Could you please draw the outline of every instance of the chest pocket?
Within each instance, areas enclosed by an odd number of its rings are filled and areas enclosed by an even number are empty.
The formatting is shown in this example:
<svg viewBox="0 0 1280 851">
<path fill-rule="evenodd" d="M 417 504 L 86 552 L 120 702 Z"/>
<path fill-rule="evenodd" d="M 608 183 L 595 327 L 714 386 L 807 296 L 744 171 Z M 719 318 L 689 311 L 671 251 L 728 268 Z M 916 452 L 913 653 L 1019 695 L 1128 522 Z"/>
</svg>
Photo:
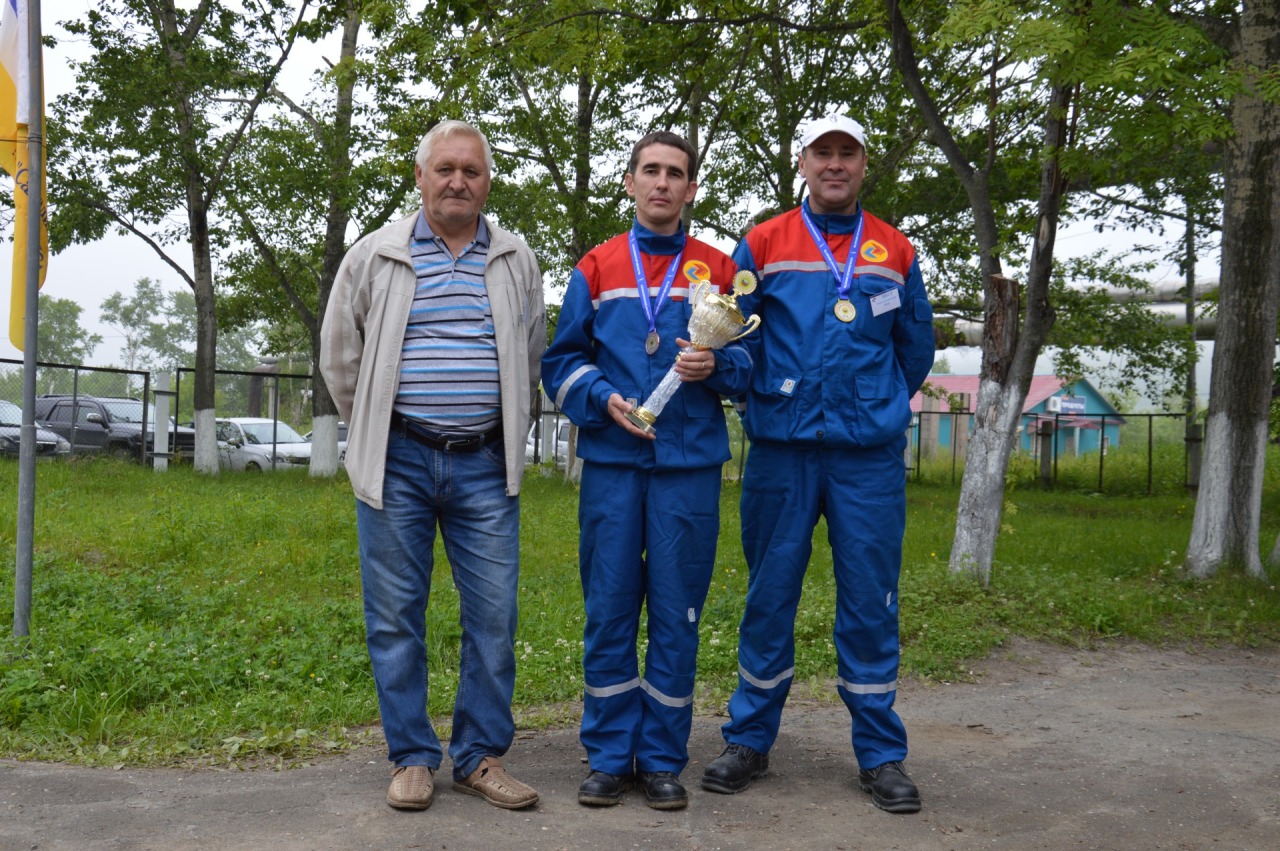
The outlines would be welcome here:
<svg viewBox="0 0 1280 851">
<path fill-rule="evenodd" d="M 858 289 L 856 326 L 859 333 L 863 336 L 880 343 L 884 343 L 889 339 L 897 312 L 902 309 L 901 300 L 901 288 L 895 284 L 882 278 L 872 276 L 859 278 L 857 284 Z M 884 310 L 877 316 L 871 300 L 885 293 L 891 293 L 886 297 L 892 299 L 894 290 L 898 290 L 897 295 L 896 307 Z"/>
</svg>

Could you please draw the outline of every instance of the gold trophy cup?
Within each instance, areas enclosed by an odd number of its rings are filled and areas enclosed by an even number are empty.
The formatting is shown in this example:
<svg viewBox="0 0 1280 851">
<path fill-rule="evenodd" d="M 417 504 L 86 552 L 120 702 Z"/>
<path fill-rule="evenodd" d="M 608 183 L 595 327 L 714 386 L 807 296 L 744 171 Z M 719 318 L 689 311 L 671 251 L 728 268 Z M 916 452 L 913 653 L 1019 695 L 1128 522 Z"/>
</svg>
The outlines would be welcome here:
<svg viewBox="0 0 1280 851">
<path fill-rule="evenodd" d="M 709 281 L 700 282 L 693 292 L 693 307 L 688 327 L 689 339 L 692 346 L 699 350 L 717 349 L 756 330 L 762 321 L 756 314 L 745 320 L 736 302 L 736 297 L 750 293 L 756 288 L 756 278 L 750 271 L 742 270 L 733 278 L 733 292 L 727 295 L 716 292 Z M 655 421 L 681 384 L 680 377 L 673 366 L 644 403 L 625 415 L 633 425 L 648 433 L 653 433 Z"/>
</svg>

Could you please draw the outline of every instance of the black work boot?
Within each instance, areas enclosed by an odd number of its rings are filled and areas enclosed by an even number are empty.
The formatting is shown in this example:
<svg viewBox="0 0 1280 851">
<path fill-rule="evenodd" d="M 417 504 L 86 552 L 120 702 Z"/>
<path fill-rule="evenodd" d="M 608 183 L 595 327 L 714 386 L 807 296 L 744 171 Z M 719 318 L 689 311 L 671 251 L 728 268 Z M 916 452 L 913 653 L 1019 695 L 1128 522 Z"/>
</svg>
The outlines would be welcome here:
<svg viewBox="0 0 1280 851">
<path fill-rule="evenodd" d="M 726 794 L 733 794 L 746 790 L 754 779 L 762 776 L 767 772 L 769 765 L 768 755 L 760 753 L 744 745 L 729 743 L 720 756 L 707 765 L 702 778 L 701 785 L 705 790 Z"/>
<path fill-rule="evenodd" d="M 687 792 L 674 772 L 660 771 L 658 772 L 638 772 L 638 780 L 643 785 L 647 803 L 650 808 L 662 810 L 682 809 L 688 805 Z"/>
<path fill-rule="evenodd" d="M 633 788 L 635 778 L 631 775 L 614 775 L 592 770 L 580 786 L 578 793 L 578 800 L 580 804 L 591 806 L 610 806 L 619 803 L 622 795 Z"/>
<path fill-rule="evenodd" d="M 910 779 L 900 761 L 896 761 L 883 764 L 873 769 L 860 769 L 859 780 L 862 789 L 870 793 L 875 806 L 892 813 L 915 813 L 921 809 L 921 801 L 917 787 Z"/>
</svg>

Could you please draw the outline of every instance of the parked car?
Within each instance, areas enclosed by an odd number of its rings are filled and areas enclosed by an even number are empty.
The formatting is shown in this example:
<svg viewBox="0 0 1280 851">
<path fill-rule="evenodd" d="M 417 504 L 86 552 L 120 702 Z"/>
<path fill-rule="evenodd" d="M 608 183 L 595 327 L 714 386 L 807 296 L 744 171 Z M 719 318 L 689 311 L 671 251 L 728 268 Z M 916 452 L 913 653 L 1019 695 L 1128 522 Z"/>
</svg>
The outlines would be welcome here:
<svg viewBox="0 0 1280 851">
<path fill-rule="evenodd" d="M 338 437 L 337 446 L 339 455 L 338 458 L 339 464 L 345 463 L 345 455 L 347 444 L 347 436 L 348 428 L 346 423 L 340 421 L 337 423 Z M 309 431 L 302 437 L 308 442 L 312 441 L 313 432 Z"/>
<path fill-rule="evenodd" d="M 22 413 L 21 407 L 11 402 L 0 400 L 0 455 L 8 457 L 17 457 L 20 452 Z M 70 444 L 58 434 L 40 426 L 37 420 L 35 433 L 36 457 L 67 457 L 70 453 Z"/>
<path fill-rule="evenodd" d="M 554 462 L 561 465 L 567 462 L 569 451 L 569 439 L 571 424 L 567 419 L 562 419 L 557 422 L 554 452 Z M 545 450 L 535 455 L 535 451 L 539 448 L 538 444 L 542 437 L 536 424 L 535 427 L 531 430 L 526 443 L 526 463 L 534 463 L 536 457 L 542 462 L 552 461 Z"/>
<path fill-rule="evenodd" d="M 109 454 L 141 460 L 143 452 L 143 423 L 145 415 L 146 425 L 145 447 L 148 454 L 154 453 L 155 406 L 134 398 L 60 395 L 43 395 L 36 398 L 34 414 L 36 420 L 68 441 L 74 453 Z M 168 451 L 172 457 L 189 459 L 194 456 L 195 440 L 194 429 L 179 427 L 170 419 Z"/>
<path fill-rule="evenodd" d="M 310 464 L 311 444 L 286 423 L 266 418 L 241 418 L 216 419 L 216 436 L 220 469 L 257 471 L 276 469 L 304 469 Z"/>
</svg>

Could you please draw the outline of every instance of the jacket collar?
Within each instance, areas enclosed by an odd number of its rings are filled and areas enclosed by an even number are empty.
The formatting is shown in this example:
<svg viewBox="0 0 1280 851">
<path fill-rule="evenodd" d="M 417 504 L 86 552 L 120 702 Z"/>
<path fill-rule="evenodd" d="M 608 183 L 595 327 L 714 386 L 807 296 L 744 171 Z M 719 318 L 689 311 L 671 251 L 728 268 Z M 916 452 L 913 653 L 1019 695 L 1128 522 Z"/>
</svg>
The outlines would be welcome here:
<svg viewBox="0 0 1280 851">
<path fill-rule="evenodd" d="M 817 214 L 813 212 L 806 197 L 802 203 L 804 209 L 811 217 L 819 231 L 826 234 L 849 234 L 855 231 L 859 218 L 863 212 L 860 201 L 857 202 L 857 208 L 855 214 Z"/>
<path fill-rule="evenodd" d="M 642 253 L 650 255 L 674 255 L 678 253 L 684 248 L 686 241 L 686 236 L 682 226 L 672 235 L 660 235 L 641 225 L 637 220 L 633 220 L 631 232 L 635 234 L 639 249 Z"/>
<path fill-rule="evenodd" d="M 420 208 L 412 214 L 386 226 L 382 232 L 386 238 L 381 240 L 376 252 L 385 258 L 401 260 L 406 263 L 412 263 L 409 248 L 415 227 L 422 215 Z M 490 260 L 495 257 L 515 250 L 516 245 L 510 238 L 509 233 L 498 226 L 481 213 L 483 224 L 488 233 L 489 245 L 488 256 Z"/>
</svg>

